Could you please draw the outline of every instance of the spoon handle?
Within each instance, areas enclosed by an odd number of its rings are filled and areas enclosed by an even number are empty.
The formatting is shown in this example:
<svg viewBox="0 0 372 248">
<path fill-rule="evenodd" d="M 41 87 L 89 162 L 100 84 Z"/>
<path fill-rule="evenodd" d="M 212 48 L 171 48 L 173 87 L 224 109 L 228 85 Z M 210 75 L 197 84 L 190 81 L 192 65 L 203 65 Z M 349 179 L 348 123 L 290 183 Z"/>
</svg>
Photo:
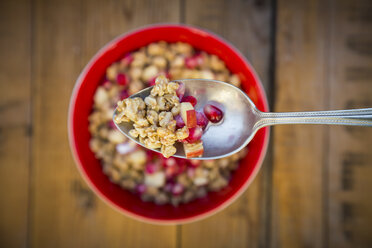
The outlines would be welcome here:
<svg viewBox="0 0 372 248">
<path fill-rule="evenodd" d="M 259 128 L 272 125 L 285 124 L 317 124 L 340 125 L 367 126 L 372 127 L 372 108 L 366 108 L 362 109 L 341 110 L 329 111 L 300 112 L 269 113 L 271 112 L 257 112 L 258 120 L 255 125 L 256 128 Z"/>
</svg>

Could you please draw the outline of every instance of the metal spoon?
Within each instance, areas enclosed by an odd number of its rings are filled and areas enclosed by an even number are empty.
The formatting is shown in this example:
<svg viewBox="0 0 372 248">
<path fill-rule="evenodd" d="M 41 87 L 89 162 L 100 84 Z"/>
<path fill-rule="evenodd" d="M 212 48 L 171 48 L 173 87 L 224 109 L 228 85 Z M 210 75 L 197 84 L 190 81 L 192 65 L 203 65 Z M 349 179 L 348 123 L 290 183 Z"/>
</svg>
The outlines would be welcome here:
<svg viewBox="0 0 372 248">
<path fill-rule="evenodd" d="M 249 143 L 260 128 L 267 126 L 281 124 L 318 124 L 341 125 L 368 126 L 372 126 L 372 108 L 345 110 L 327 111 L 305 112 L 271 113 L 259 111 L 254 104 L 245 93 L 238 88 L 230 84 L 221 81 L 200 79 L 185 79 L 176 81 L 185 83 L 187 94 L 195 97 L 199 101 L 195 107 L 196 111 L 202 111 L 205 104 L 212 102 L 219 104 L 223 107 L 224 117 L 222 122 L 217 124 L 208 126 L 202 137 L 204 148 L 204 153 L 202 157 L 192 159 L 205 160 L 223 158 L 231 155 L 239 151 Z M 128 133 L 133 128 L 131 123 L 123 123 L 115 126 L 130 139 L 143 146 L 138 140 L 131 137 Z M 140 97 L 143 99 L 150 94 L 152 87 L 149 87 L 129 97 Z M 186 158 L 181 144 L 176 144 L 177 152 L 174 156 L 181 158 Z M 118 113 L 115 109 L 114 116 Z M 153 151 L 160 152 L 159 150 L 154 149 Z"/>
</svg>

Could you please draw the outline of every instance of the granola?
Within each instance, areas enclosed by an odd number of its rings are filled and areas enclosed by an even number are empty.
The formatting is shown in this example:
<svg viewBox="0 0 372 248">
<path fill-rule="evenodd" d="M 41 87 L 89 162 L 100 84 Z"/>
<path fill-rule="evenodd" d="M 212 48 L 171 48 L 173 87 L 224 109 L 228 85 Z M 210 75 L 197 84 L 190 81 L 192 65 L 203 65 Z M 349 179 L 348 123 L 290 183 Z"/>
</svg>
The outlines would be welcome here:
<svg viewBox="0 0 372 248">
<path fill-rule="evenodd" d="M 156 153 L 138 146 L 116 130 L 111 118 L 117 102 L 122 100 L 144 88 L 155 85 L 156 76 L 163 75 L 173 81 L 182 78 L 199 78 L 214 79 L 231 83 L 238 87 L 240 86 L 240 77 L 229 72 L 223 61 L 216 56 L 208 54 L 202 51 L 197 51 L 187 43 L 167 43 L 162 41 L 154 43 L 125 55 L 124 57 L 107 68 L 106 77 L 95 92 L 93 108 L 89 118 L 89 132 L 91 133 L 90 148 L 101 162 L 103 171 L 110 179 L 114 183 L 138 195 L 144 201 L 151 201 L 157 204 L 171 204 L 175 206 L 203 197 L 210 191 L 219 191 L 227 185 L 234 171 L 239 165 L 239 160 L 246 155 L 246 149 L 229 157 L 217 160 L 201 161 L 181 159 L 172 157 L 166 159 Z M 167 136 L 167 130 L 175 130 L 176 140 L 188 139 L 188 127 L 180 125 L 180 105 L 171 108 L 166 104 L 167 100 L 172 100 L 165 91 L 172 95 L 172 90 L 176 90 L 176 86 L 172 84 L 166 88 L 159 87 L 164 93 L 159 101 L 160 106 L 157 110 L 158 101 L 156 97 L 144 99 L 144 104 L 138 100 L 130 104 L 130 109 L 140 111 L 140 116 L 128 114 L 137 121 L 139 126 L 131 131 L 131 135 L 143 141 L 147 139 L 155 147 L 162 147 L 160 139 L 157 140 L 156 136 Z M 165 125 L 169 114 L 159 114 L 164 111 L 171 113 L 174 120 Z M 153 125 L 161 127 L 158 135 L 158 130 L 154 133 Z M 169 146 L 165 146 L 163 151 L 172 152 Z M 130 118 L 125 119 L 123 114 L 122 119 L 130 122 Z M 151 106 L 151 110 L 147 110 L 147 106 Z M 161 118 L 163 127 L 159 124 Z"/>
</svg>

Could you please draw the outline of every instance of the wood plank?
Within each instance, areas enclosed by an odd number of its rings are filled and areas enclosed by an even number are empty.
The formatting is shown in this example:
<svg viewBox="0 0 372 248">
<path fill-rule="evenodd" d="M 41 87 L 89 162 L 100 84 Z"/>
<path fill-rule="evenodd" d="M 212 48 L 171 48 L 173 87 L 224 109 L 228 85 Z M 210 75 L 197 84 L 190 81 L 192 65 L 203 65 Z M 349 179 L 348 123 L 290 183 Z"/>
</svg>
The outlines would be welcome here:
<svg viewBox="0 0 372 248">
<path fill-rule="evenodd" d="M 185 23 L 206 28 L 220 35 L 225 38 L 233 44 L 250 60 L 257 71 L 268 92 L 269 90 L 269 63 L 271 34 L 270 19 L 272 14 L 270 1 L 219 1 L 207 0 L 203 1 L 191 0 L 185 1 Z M 267 159 L 260 173 L 244 194 L 233 204 L 221 212 L 205 220 L 195 223 L 182 226 L 181 233 L 181 247 L 263 247 L 267 246 L 268 240 L 266 236 L 268 232 L 266 225 L 268 214 L 266 199 L 268 193 L 267 186 L 269 165 Z"/>
<path fill-rule="evenodd" d="M 155 244 L 164 247 L 174 247 L 176 243 L 176 227 L 172 226 L 159 227 L 143 223 L 127 218 L 112 209 L 96 197 L 87 187 L 78 173 L 70 154 L 67 137 L 66 123 L 68 104 L 73 85 L 82 68 L 99 48 L 114 37 L 135 27 L 150 23 L 164 21 L 178 21 L 179 13 L 170 11 L 179 8 L 178 1 L 167 2 L 139 1 L 56 1 L 36 1 L 35 6 L 35 38 L 34 42 L 35 58 L 33 62 L 35 66 L 34 112 L 35 138 L 33 142 L 34 151 L 33 155 L 34 173 L 34 193 L 32 211 L 32 229 L 31 246 L 36 247 L 149 247 Z"/>
<path fill-rule="evenodd" d="M 22 247 L 26 245 L 27 239 L 28 196 L 29 178 L 30 144 L 30 74 L 31 67 L 30 60 L 31 52 L 29 43 L 31 38 L 30 33 L 30 6 L 29 1 L 0 1 L 0 52 L 1 56 L 0 61 L 0 135 L 0 195 L 2 199 L 0 202 L 0 247 Z"/>
<path fill-rule="evenodd" d="M 325 160 L 327 153 L 327 126 L 299 125 L 292 126 L 278 126 L 274 128 L 273 182 L 272 205 L 272 247 L 323 247 L 325 237 L 324 214 L 324 191 L 326 182 L 323 177 L 323 171 L 326 165 Z M 327 73 L 328 42 L 327 37 L 328 25 L 327 4 L 322 1 L 278 1 L 277 14 L 277 47 L 276 93 L 275 112 L 295 111 L 328 110 Z"/>
<path fill-rule="evenodd" d="M 329 247 L 372 247 L 371 225 L 372 217 L 372 201 L 369 190 L 372 186 L 370 178 L 372 174 L 372 129 L 356 127 L 338 127 L 330 129 L 329 180 L 329 243 Z M 335 109 L 372 107 L 372 34 L 371 30 L 372 20 L 370 16 L 372 8 L 372 2 L 363 0 L 356 1 L 345 0 L 341 1 L 332 1 L 331 18 L 332 16 L 330 56 L 330 72 L 329 76 L 330 86 L 330 108 Z"/>
</svg>

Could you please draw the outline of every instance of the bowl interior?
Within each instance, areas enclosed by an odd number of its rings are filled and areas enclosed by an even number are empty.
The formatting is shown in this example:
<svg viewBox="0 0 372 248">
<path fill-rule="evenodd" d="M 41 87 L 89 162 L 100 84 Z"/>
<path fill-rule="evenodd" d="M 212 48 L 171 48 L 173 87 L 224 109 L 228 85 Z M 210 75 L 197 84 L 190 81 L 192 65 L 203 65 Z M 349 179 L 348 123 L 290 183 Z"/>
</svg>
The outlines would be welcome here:
<svg viewBox="0 0 372 248">
<path fill-rule="evenodd" d="M 229 185 L 219 192 L 208 193 L 206 197 L 175 207 L 168 205 L 159 206 L 153 203 L 143 202 L 138 196 L 131 193 L 110 182 L 109 178 L 103 174 L 101 165 L 89 147 L 90 134 L 88 130 L 88 117 L 91 111 L 95 91 L 104 76 L 108 66 L 121 58 L 127 53 L 153 42 L 163 40 L 170 42 L 182 41 L 190 44 L 196 48 L 218 56 L 225 62 L 229 70 L 240 75 L 242 82 L 242 87 L 259 109 L 263 111 L 268 111 L 266 98 L 262 87 L 254 72 L 241 55 L 223 40 L 207 32 L 193 27 L 176 25 L 165 25 L 146 28 L 121 36 L 104 47 L 90 62 L 79 77 L 71 100 L 69 122 L 69 133 L 71 146 L 79 168 L 89 184 L 95 191 L 99 195 L 118 209 L 123 212 L 139 219 L 160 223 L 179 223 L 197 219 L 212 213 L 226 205 L 244 190 L 257 171 L 264 155 L 268 138 L 268 132 L 266 128 L 259 131 L 249 145 L 249 150 L 247 155 L 241 162 L 240 166 L 234 173 Z"/>
</svg>

